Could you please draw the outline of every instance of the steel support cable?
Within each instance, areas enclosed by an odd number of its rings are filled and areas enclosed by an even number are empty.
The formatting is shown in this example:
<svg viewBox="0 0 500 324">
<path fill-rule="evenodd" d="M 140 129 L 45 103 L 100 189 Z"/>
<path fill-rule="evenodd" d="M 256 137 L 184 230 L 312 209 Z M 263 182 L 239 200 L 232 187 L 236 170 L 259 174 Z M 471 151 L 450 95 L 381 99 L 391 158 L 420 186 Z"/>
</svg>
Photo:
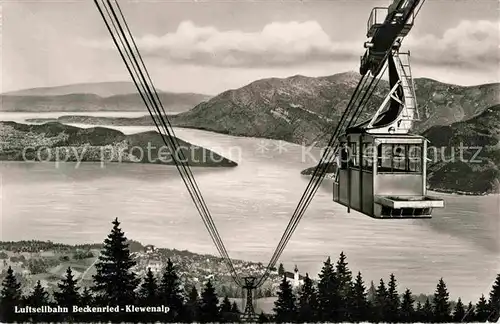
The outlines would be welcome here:
<svg viewBox="0 0 500 324">
<path fill-rule="evenodd" d="M 353 115 L 350 122 L 350 126 L 352 124 L 356 124 L 363 111 L 366 107 L 367 104 L 369 100 L 366 100 L 363 106 L 359 106 L 358 108 Z M 382 71 L 379 75 L 379 77 L 373 88 L 372 87 L 371 92 L 368 98 L 371 98 L 373 94 L 377 88 L 379 83 L 382 78 L 383 75 L 387 69 L 387 65 L 385 65 Z M 354 118 L 354 122 L 353 120 Z"/>
<path fill-rule="evenodd" d="M 356 123 L 364 108 L 376 89 L 387 67 L 385 63 L 383 71 L 376 76 L 373 77 L 365 93 L 349 122 L 347 128 Z M 328 164 L 320 162 L 313 173 L 312 177 L 315 177 L 316 172 L 318 169 L 320 173 L 317 180 L 314 185 L 313 192 L 309 196 L 305 204 L 302 208 L 300 217 L 293 218 L 289 224 L 293 222 L 292 229 L 288 234 L 287 232 L 288 237 L 284 239 L 288 242 L 288 241 L 295 230 L 299 222 L 305 211 L 308 207 L 319 187 L 323 179 L 323 176 L 328 167 Z M 281 247 L 281 251 L 277 253 L 277 257 L 275 262 L 268 268 L 272 268 L 284 249 L 286 245 L 286 243 Z M 384 55 L 383 61 L 385 61 L 390 53 L 389 51 Z M 335 155 L 338 145 L 334 149 L 329 152 Z M 376 78 L 377 80 L 374 87 L 372 85 Z M 331 145 L 329 143 L 328 149 Z M 325 156 L 326 154 L 322 155 Z"/>
<path fill-rule="evenodd" d="M 360 114 L 373 94 L 377 87 L 384 73 L 387 68 L 386 64 L 382 72 L 372 78 L 372 80 L 359 104 L 355 112 L 351 117 L 351 119 L 347 127 L 350 127 L 353 123 L 353 119 L 355 124 L 356 123 L 360 115 Z M 381 61 L 385 61 L 390 53 L 390 51 L 388 51 L 384 56 L 383 60 Z M 314 172 L 313 176 L 315 175 L 319 168 L 317 167 Z M 378 80 L 372 88 L 372 85 L 375 80 L 376 79 Z M 323 167 L 325 168 L 320 168 L 323 170 L 327 169 L 327 166 Z M 366 96 L 369 92 L 370 93 L 367 98 L 366 97 Z"/>
<path fill-rule="evenodd" d="M 413 15 L 413 20 L 416 19 L 426 0 L 422 0 L 419 7 L 418 8 L 415 12 L 414 17 Z M 374 92 L 377 87 L 382 75 L 384 74 L 388 66 L 386 64 L 382 72 L 382 73 L 379 74 L 380 76 L 379 80 L 378 80 L 373 89 L 372 92 Z M 354 122 L 355 123 L 356 123 L 362 112 L 362 109 L 359 114 L 356 118 Z M 388 52 L 384 57 L 384 61 L 386 60 L 390 52 Z M 361 108 L 364 109 L 364 108 L 365 107 Z M 371 95 L 370 96 L 371 98 Z M 366 106 L 366 103 L 365 104 Z"/>
<path fill-rule="evenodd" d="M 319 170 L 319 174 L 316 176 L 313 175 L 314 183 L 312 191 L 308 196 L 295 219 L 291 221 L 292 228 L 287 234 L 285 238 L 285 242 L 280 248 L 277 254 L 276 262 L 279 257 L 284 250 L 285 247 L 298 225 L 306 210 L 312 201 L 313 198 L 319 188 L 321 183 L 328 168 L 328 163 L 324 161 L 319 163 L 317 169 L 315 170 Z M 375 79 L 373 78 L 358 106 L 358 108 L 361 106 L 367 95 L 372 88 L 372 85 Z M 334 156 L 339 145 L 335 145 L 335 149 L 329 149 L 327 161 L 333 156 Z M 330 142 L 328 147 L 332 146 L 338 137 L 334 135 L 336 139 Z M 347 126 L 348 129 L 351 125 L 354 115 L 352 115 L 351 120 Z M 326 154 L 322 155 L 326 157 Z M 270 267 L 274 266 L 274 264 Z"/>
<path fill-rule="evenodd" d="M 416 19 L 426 0 L 422 0 L 419 7 L 418 8 L 415 12 L 414 17 L 413 15 L 413 20 Z M 380 75 L 380 77 L 373 89 L 372 92 L 374 92 L 377 87 L 382 75 L 384 74 L 386 69 L 387 69 L 387 65 L 386 64 L 382 72 L 383 73 L 378 74 Z M 390 51 L 386 53 L 383 60 L 385 61 L 387 58 L 390 52 Z M 361 110 L 359 115 L 356 118 L 354 122 L 355 123 L 356 123 L 359 117 L 362 112 L 362 110 Z M 365 107 L 361 108 L 364 109 L 364 108 Z M 371 98 L 371 95 L 370 96 Z"/>
<path fill-rule="evenodd" d="M 102 10 L 96 0 L 94 1 L 97 6 L 106 25 L 112 37 L 114 42 L 117 47 L 124 62 L 134 82 L 134 83 L 147 107 L 152 117 L 157 129 L 158 129 L 163 140 L 168 145 L 167 141 L 164 137 L 154 115 L 151 111 L 148 105 L 148 101 L 144 96 L 138 82 L 135 78 L 134 74 L 128 64 L 124 54 L 122 52 L 120 47 Z M 220 241 L 213 237 L 213 233 L 210 230 L 206 220 L 205 219 L 191 192 L 189 192 L 194 202 L 196 207 L 202 216 L 202 220 L 204 221 L 205 225 L 209 231 L 215 244 L 221 255 L 225 260 L 227 257 L 227 251 L 225 254 L 223 249 L 220 248 Z M 175 156 L 174 157 L 174 163 L 178 169 L 181 174 L 181 176 L 189 191 L 189 186 L 180 169 Z M 169 133 L 168 128 L 166 129 L 169 139 L 170 145 L 175 147 L 175 142 L 172 142 L 173 138 Z M 229 263 L 231 269 L 236 277 L 236 274 L 233 266 Z M 239 285 L 238 281 L 234 276 L 233 278 Z M 156 107 L 155 111 L 159 112 L 158 107 Z M 109 12 L 105 5 L 106 10 L 109 16 Z M 124 45 L 122 40 L 120 37 L 120 42 Z M 131 58 L 127 51 L 127 57 Z M 159 113 L 159 117 L 161 120 L 161 113 Z M 134 72 L 138 73 L 137 72 L 134 66 Z M 141 85 L 144 89 L 144 86 L 141 81 Z M 132 55 L 134 53 L 129 49 Z M 152 99 L 148 97 L 149 101 Z M 112 25 L 116 28 L 115 24 Z M 149 94 L 152 96 L 150 91 Z"/>
<path fill-rule="evenodd" d="M 414 18 L 413 16 L 414 20 L 418 15 L 422 7 L 426 0 L 422 0 L 420 5 L 416 12 L 415 13 Z"/>
<path fill-rule="evenodd" d="M 349 122 L 346 129 L 350 127 L 354 124 L 353 121 L 355 118 L 356 114 L 361 113 L 373 94 L 374 91 L 382 77 L 385 70 L 384 68 L 384 72 L 380 73 L 378 77 L 376 76 L 372 78 L 366 92 L 364 94 Z M 323 176 L 328 167 L 328 165 L 324 163 L 320 174 L 317 181 L 315 182 L 316 186 L 313 193 L 309 197 L 306 204 L 303 208 L 302 213 L 304 213 L 307 208 L 312 200 L 312 199 L 319 188 L 319 186 L 323 179 Z M 376 78 L 377 80 L 374 87 L 372 85 Z M 338 148 L 338 143 L 335 150 Z"/>
<path fill-rule="evenodd" d="M 121 50 L 117 44 L 114 34 L 112 36 L 123 58 L 127 68 L 131 74 L 132 78 L 138 89 L 139 93 L 144 101 L 148 110 L 152 116 L 156 126 L 163 140 L 165 141 L 164 134 L 163 136 L 162 130 L 155 118 L 153 113 L 151 112 L 151 108 L 149 107 L 148 102 L 151 104 L 152 100 L 148 95 L 147 98 L 149 100 L 146 100 L 142 92 L 143 91 L 147 93 L 144 85 L 141 81 L 137 81 L 132 73 L 130 68 Z M 117 28 L 115 24 L 107 7 L 104 6 L 109 18 L 110 18 L 114 28 L 116 32 Z M 125 47 L 124 42 L 120 36 L 123 36 L 119 34 L 118 35 L 121 44 Z M 135 66 L 132 66 L 132 68 L 137 75 L 139 74 Z M 181 171 L 181 177 L 188 187 L 184 176 Z M 126 56 L 131 60 L 129 53 L 126 50 Z M 143 90 L 140 89 L 137 83 L 141 83 L 140 84 Z M 177 161 L 175 158 L 173 163 L 177 165 Z M 169 141 L 173 140 L 169 135 L 168 140 Z"/>
<path fill-rule="evenodd" d="M 328 167 L 326 163 L 320 161 L 320 162 L 315 169 L 315 171 L 320 171 L 314 182 L 313 192 L 309 194 L 308 198 L 305 203 L 300 212 L 300 215 L 291 220 L 289 224 L 293 227 L 287 234 L 286 232 L 285 242 L 276 253 L 277 258 L 270 263 L 269 269 L 273 267 L 286 246 L 287 243 L 291 237 L 297 226 L 311 202 L 314 196 L 319 188 Z M 357 113 L 360 109 L 360 107 L 364 107 L 369 100 L 382 77 L 385 70 L 381 73 L 380 73 L 378 78 L 376 77 L 372 78 L 369 86 L 367 87 L 363 97 L 359 103 L 356 110 L 352 116 L 347 128 L 351 126 L 355 117 Z M 334 149 L 329 151 L 329 155 L 328 159 L 330 159 L 333 151 L 333 156 L 335 156 L 335 153 L 339 145 L 336 145 Z M 331 139 L 328 147 L 329 149 L 336 140 L 337 139 L 333 140 L 336 135 L 334 134 Z M 372 85 L 376 78 L 378 80 L 373 88 Z M 313 173 L 312 180 L 314 179 L 316 173 Z M 387 53 L 383 59 L 387 58 Z M 268 276 L 268 270 L 265 275 Z M 326 153 L 322 156 L 325 157 Z M 339 126 L 337 129 L 341 129 Z"/>
<path fill-rule="evenodd" d="M 154 91 L 155 96 L 164 114 L 166 117 L 166 112 L 151 79 L 135 41 L 126 22 L 122 11 L 119 3 L 115 0 L 117 7 L 121 17 L 124 22 L 125 26 L 135 50 L 137 53 L 140 62 L 144 69 L 146 76 L 151 84 Z M 222 239 L 221 239 L 214 222 L 210 216 L 211 225 L 215 233 L 222 245 L 223 250 L 228 258 L 227 251 L 222 243 Z M 176 138 L 173 128 L 168 118 L 165 118 L 165 120 L 169 127 L 170 127 L 173 138 Z M 206 209 L 207 214 L 210 215 L 208 208 L 200 191 L 200 198 L 203 205 Z M 191 175 L 194 185 L 197 186 L 196 181 L 188 165 L 187 170 Z"/>
<path fill-rule="evenodd" d="M 207 220 L 204 219 L 202 215 L 202 220 L 204 221 L 205 225 L 209 231 L 209 232 L 212 236 L 212 240 L 213 240 L 221 255 L 224 259 L 224 253 L 220 247 L 220 242 L 219 244 L 213 234 L 210 230 L 210 226 L 211 225 L 207 224 Z M 200 208 L 197 206 L 196 206 L 198 210 L 200 213 L 201 214 Z M 189 186 L 188 185 L 183 177 L 183 179 L 184 181 L 187 186 Z M 163 135 L 161 131 L 160 129 L 160 134 Z M 154 115 L 152 115 L 152 116 L 154 120 Z M 237 279 L 235 279 L 235 282 L 237 282 Z M 181 173 L 181 178 L 182 176 L 182 171 Z M 229 270 L 231 271 L 232 269 L 230 268 Z M 161 118 L 161 112 L 159 115 L 160 115 Z M 164 141 L 166 140 L 163 137 Z M 175 145 L 174 143 L 173 147 Z M 168 129 L 167 130 L 168 132 Z M 170 140 L 170 137 L 169 138 Z M 233 270 L 234 272 L 234 269 Z"/>
<path fill-rule="evenodd" d="M 219 251 L 234 274 L 236 278 L 237 275 L 231 260 L 223 243 L 219 233 L 212 218 L 202 194 L 201 193 L 189 166 L 182 164 L 183 169 L 187 173 L 199 202 L 206 215 L 210 229 L 207 228 L 210 234 L 215 236 L 222 251 Z M 166 116 L 166 112 L 156 90 L 134 39 L 126 21 L 120 6 L 116 0 L 115 1 L 118 11 L 123 21 L 126 30 L 144 71 L 143 79 L 147 87 L 147 82 L 144 78 L 144 74 L 151 85 L 152 93 L 154 93 L 156 99 L 166 119 L 162 119 L 165 128 L 168 132 L 170 126 L 170 136 L 175 144 L 176 140 L 173 128 L 169 120 Z M 126 34 L 122 28 L 109 0 L 107 0 L 113 14 L 118 23 L 121 33 Z M 126 38 L 127 45 L 131 52 L 133 52 L 132 48 Z M 185 157 L 181 149 L 180 152 L 181 157 L 185 162 Z M 141 67 L 134 56 L 134 60 L 140 69 Z M 161 116 L 160 108 L 156 107 L 159 114 Z M 151 92 L 148 86 L 148 92 Z M 235 277 L 235 281 L 238 281 Z"/>
<path fill-rule="evenodd" d="M 203 217 L 202 215 L 202 220 L 204 221 L 205 225 L 209 231 L 209 232 L 212 236 L 212 239 L 216 245 L 217 249 L 218 247 L 219 253 L 224 257 L 222 258 L 227 257 L 227 253 L 228 252 L 224 253 L 223 245 L 221 249 L 221 244 L 222 242 L 215 237 L 213 237 L 217 235 L 214 235 L 213 230 L 213 228 L 211 232 L 210 227 L 210 217 L 207 222 Z M 159 107 L 155 107 L 160 117 L 161 119 L 161 113 L 158 108 Z M 169 133 L 168 130 L 168 126 L 167 128 L 163 119 L 163 125 L 166 129 L 167 133 Z M 170 140 L 175 140 L 171 134 L 168 134 Z M 232 268 L 230 264 L 230 272 L 231 270 L 235 272 L 233 266 Z M 176 147 L 175 146 L 176 143 L 171 141 L 172 146 Z M 130 50 L 130 46 L 127 42 L 128 47 L 129 45 L 129 50 L 132 52 L 131 48 Z M 180 155 L 183 155 L 182 151 L 180 151 Z M 200 208 L 197 206 L 200 213 L 201 214 Z M 185 171 L 186 171 L 184 165 L 182 165 Z M 143 74 L 142 76 L 145 83 L 144 77 Z M 231 260 L 228 258 L 230 260 L 225 260 L 226 262 Z M 150 96 L 151 94 L 151 92 L 149 91 Z M 110 4 L 111 10 L 112 8 Z M 116 16 L 115 14 L 115 18 L 117 18 Z M 194 197 L 192 197 L 193 199 L 194 201 Z M 153 118 L 155 117 L 153 116 L 152 116 Z M 237 279 L 234 280 L 237 281 Z M 108 3 L 109 5 L 109 0 Z M 137 60 L 136 63 L 137 65 Z M 182 176 L 182 171 L 181 174 Z M 147 89 L 149 90 L 149 88 Z M 180 169 L 179 171 L 181 171 Z M 208 225 L 207 223 L 208 221 Z M 119 25 L 119 22 L 118 23 Z M 122 31 L 123 33 L 123 30 Z M 147 87 L 147 84 L 146 85 Z M 161 101 L 160 102 L 161 104 Z M 187 183 L 186 184 L 187 186 Z M 196 191 L 196 188 L 195 189 Z M 212 222 L 213 224 L 213 221 Z"/>
<path fill-rule="evenodd" d="M 352 127 L 355 116 L 359 110 L 359 108 L 365 106 L 368 101 L 372 95 L 376 86 L 372 87 L 372 85 L 376 78 L 372 78 L 372 79 L 369 86 L 368 85 L 368 90 L 363 97 L 357 109 L 353 115 L 352 115 L 351 119 L 346 128 Z M 311 202 L 321 183 L 324 177 L 323 177 L 326 172 L 328 165 L 324 163 L 324 166 L 322 170 L 324 172 L 318 177 L 318 181 L 316 181 L 316 187 L 315 187 L 313 192 L 307 201 L 306 205 L 303 207 L 302 214 L 303 215 Z M 377 85 L 378 83 L 381 78 L 382 77 L 378 77 Z M 337 149 L 339 145 L 337 143 L 336 147 Z M 368 95 L 368 91 L 370 91 L 370 94 Z M 297 224 L 294 226 L 297 226 L 298 222 Z M 365 99 L 366 96 L 366 101 Z"/>
<path fill-rule="evenodd" d="M 288 231 L 292 227 L 293 221 L 297 214 L 297 211 L 300 207 L 303 202 L 305 197 L 316 177 L 316 174 L 321 171 L 323 167 L 323 162 L 328 158 L 327 156 L 331 154 L 331 148 L 330 148 L 332 140 L 331 139 L 318 165 L 315 169 L 313 173 L 314 177 L 312 177 L 305 190 L 294 213 L 280 242 L 271 262 L 276 262 L 277 258 L 277 253 L 279 252 L 280 248 L 284 241 Z M 358 89 L 363 89 L 366 80 L 362 78 L 359 82 L 357 87 L 352 96 L 350 101 L 339 122 L 333 134 L 332 138 L 337 136 L 341 128 L 342 130 L 345 119 L 348 115 L 353 103 L 355 103 L 360 93 L 363 93 Z M 273 266 L 271 263 L 271 268 Z"/>
<path fill-rule="evenodd" d="M 257 284 L 258 287 L 267 279 L 270 269 L 274 267 L 295 228 L 298 216 L 300 221 L 301 215 L 297 216 L 297 212 L 300 208 L 304 201 L 304 198 L 314 182 L 317 180 L 316 173 L 325 171 L 327 166 L 322 163 L 330 154 L 330 148 L 338 136 L 338 134 L 344 123 L 350 111 L 360 94 L 365 84 L 365 75 L 359 82 L 348 104 L 345 109 L 330 141 L 318 164 L 313 173 L 313 175 L 304 192 L 284 233 L 269 263 L 265 272 Z"/>
<path fill-rule="evenodd" d="M 287 243 L 293 233 L 300 219 L 312 200 L 313 197 L 319 188 L 319 186 L 323 179 L 322 177 L 324 173 L 327 169 L 328 165 L 324 164 L 323 166 L 321 162 L 316 168 L 314 173 L 313 173 L 312 177 L 315 177 L 317 170 L 321 169 L 320 175 L 315 183 L 315 187 L 309 199 L 307 200 L 306 204 L 302 209 L 302 215 L 295 219 L 295 221 L 292 220 L 290 221 L 295 223 L 292 226 L 293 229 L 289 232 L 288 237 L 286 240 Z M 355 123 L 357 120 L 356 116 L 359 112 L 358 118 L 366 105 L 366 104 L 372 95 L 380 80 L 382 76 L 385 71 L 386 67 L 385 66 L 384 72 L 380 73 L 376 85 L 372 89 L 371 87 L 374 81 L 378 76 L 374 76 L 368 87 L 369 91 L 371 88 L 371 92 L 367 99 L 363 104 L 365 98 L 368 93 L 367 91 L 361 100 L 361 101 L 355 112 L 352 116 L 350 121 L 347 127 L 351 126 L 354 119 Z M 284 249 L 286 243 L 281 246 L 281 252 L 275 253 L 276 257 L 276 261 L 272 261 L 274 262 L 268 266 L 268 270 L 273 267 Z M 390 52 L 389 50 L 384 56 L 383 62 L 385 61 Z M 422 4 L 415 15 L 414 18 L 417 16 L 425 0 L 423 0 Z M 335 154 L 336 149 L 332 150 Z M 335 138 L 332 137 L 331 141 Z M 331 148 L 331 145 L 327 146 Z M 326 157 L 326 154 L 322 155 Z M 268 272 L 266 270 L 266 275 Z M 259 284 L 261 283 L 259 280 Z"/>
<path fill-rule="evenodd" d="M 317 166 L 312 176 L 310 184 L 312 184 L 312 188 L 301 206 L 298 207 L 297 213 L 290 223 L 291 229 L 284 235 L 284 244 L 282 244 L 276 254 L 276 259 L 272 262 L 276 262 L 279 257 L 284 250 L 288 242 L 295 230 L 318 189 L 328 168 L 327 162 L 333 157 L 334 157 L 339 145 L 334 145 L 338 138 L 338 137 L 343 130 L 346 119 L 344 119 L 337 129 L 337 132 L 333 135 L 321 160 Z M 366 89 L 365 95 L 363 96 L 362 100 L 365 98 L 373 82 L 373 80 Z M 344 114 L 345 118 L 350 114 Z"/>
<path fill-rule="evenodd" d="M 111 31 L 106 19 L 105 22 L 111 34 L 116 46 L 117 46 L 122 57 L 125 63 L 127 68 L 132 76 L 132 78 L 138 90 L 140 95 L 145 103 L 148 110 L 152 116 L 155 124 L 163 140 L 165 141 L 162 131 L 155 118 L 153 113 L 151 112 L 151 108 L 149 107 L 148 102 L 151 102 L 151 98 L 147 96 L 147 101 L 142 92 L 142 91 L 146 92 L 144 85 L 140 82 L 141 87 L 139 87 L 138 82 L 133 74 L 131 69 L 128 64 L 121 50 L 117 43 L 115 36 Z M 188 187 L 188 185 L 181 171 L 181 177 Z M 106 12 L 111 19 L 111 16 L 108 9 L 105 7 Z M 138 74 L 135 66 L 132 66 L 132 68 L 136 74 Z M 121 45 L 124 46 L 122 38 L 120 38 Z M 126 52 L 127 57 L 131 60 L 128 52 Z M 112 20 L 113 28 L 114 26 L 116 30 L 116 26 Z M 173 163 L 177 165 L 176 158 Z M 101 13 L 100 7 L 98 7 Z M 143 90 L 140 90 L 142 86 Z M 168 140 L 171 140 L 170 136 Z M 196 205 L 197 209 L 199 207 Z"/>
</svg>

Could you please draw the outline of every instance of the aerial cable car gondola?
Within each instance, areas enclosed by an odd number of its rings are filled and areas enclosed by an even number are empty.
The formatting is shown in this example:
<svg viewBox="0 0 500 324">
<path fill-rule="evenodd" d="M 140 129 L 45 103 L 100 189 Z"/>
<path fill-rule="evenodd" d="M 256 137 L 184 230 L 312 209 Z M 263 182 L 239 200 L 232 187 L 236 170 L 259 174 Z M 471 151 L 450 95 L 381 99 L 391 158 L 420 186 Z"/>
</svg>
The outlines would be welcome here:
<svg viewBox="0 0 500 324">
<path fill-rule="evenodd" d="M 415 9 L 421 0 L 395 0 L 389 8 L 377 7 L 373 9 L 368 22 L 367 37 L 371 39 L 365 43 L 366 53 L 361 58 L 360 72 L 363 76 L 369 73 L 375 77 L 379 74 L 383 66 L 387 63 L 390 90 L 382 104 L 370 119 L 347 129 L 339 139 L 340 149 L 336 157 L 336 172 L 333 187 L 333 200 L 347 207 L 372 217 L 384 219 L 405 218 L 431 218 L 433 208 L 444 208 L 443 200 L 427 195 L 427 141 L 424 137 L 410 133 L 414 121 L 418 120 L 418 110 L 408 53 L 399 52 L 402 40 L 412 28 Z"/>
</svg>

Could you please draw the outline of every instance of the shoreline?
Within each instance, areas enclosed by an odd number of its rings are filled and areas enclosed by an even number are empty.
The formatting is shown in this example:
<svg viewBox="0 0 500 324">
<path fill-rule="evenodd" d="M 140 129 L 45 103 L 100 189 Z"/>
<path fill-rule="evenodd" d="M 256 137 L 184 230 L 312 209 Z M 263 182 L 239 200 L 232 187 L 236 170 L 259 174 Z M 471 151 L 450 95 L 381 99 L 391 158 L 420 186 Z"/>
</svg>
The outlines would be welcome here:
<svg viewBox="0 0 500 324">
<path fill-rule="evenodd" d="M 74 115 L 68 114 L 53 118 L 28 118 L 23 121 L 31 123 L 35 125 L 42 125 L 46 123 L 53 122 L 59 123 L 63 125 L 67 125 L 65 119 L 70 118 L 84 119 L 89 118 L 93 120 L 108 122 L 95 124 L 88 122 L 85 120 L 79 120 L 76 122 L 93 127 L 100 127 L 112 129 L 115 127 L 125 127 L 146 126 L 139 123 L 139 125 L 129 124 L 128 122 L 149 120 L 150 116 L 145 113 L 145 115 L 141 117 L 105 117 L 86 115 Z M 258 139 L 277 140 L 269 137 L 262 137 L 248 136 L 241 134 L 236 134 L 223 131 L 218 131 L 198 126 L 183 125 L 183 123 L 176 123 L 174 119 L 172 122 L 172 127 L 175 128 L 186 129 L 199 131 L 238 138 Z M 428 188 L 429 191 L 441 194 L 448 194 L 464 196 L 481 196 L 500 195 L 500 192 L 473 192 L 449 189 L 445 188 Z M 285 142 L 294 145 L 298 145 L 304 147 L 308 147 L 308 145 L 303 143 L 301 144 L 282 140 Z M 175 117 L 183 112 L 179 113 L 167 114 L 171 117 Z M 195 166 L 198 167 L 203 167 L 218 168 L 222 166 Z M 301 175 L 309 175 L 311 174 L 303 173 L 309 169 L 301 170 Z M 314 147 L 321 148 L 321 143 L 315 143 Z M 324 179 L 332 179 L 331 175 L 327 174 Z M 103 163 L 100 161 L 85 161 L 88 162 Z M 161 163 L 145 163 L 148 164 L 163 164 Z M 118 126 L 113 122 L 118 121 Z M 1 159 L 0 161 L 9 161 Z M 113 164 L 118 162 L 109 162 Z M 234 165 L 228 166 L 233 168 Z M 87 113 L 85 112 L 77 112 L 80 113 Z"/>
<path fill-rule="evenodd" d="M 500 192 L 496 193 L 478 193 L 462 191 L 455 191 L 450 189 L 432 188 L 427 188 L 428 192 L 438 194 L 445 194 L 459 196 L 476 196 L 474 197 L 499 196 L 500 199 Z M 332 173 L 327 173 L 324 178 L 326 180 L 333 180 Z M 311 175 L 309 174 L 302 174 L 301 172 L 301 176 L 307 177 L 311 177 Z"/>
<path fill-rule="evenodd" d="M 57 160 L 51 161 L 32 161 L 14 160 L 4 159 L 0 158 L 0 164 L 14 163 L 37 164 L 47 163 L 58 164 L 66 163 L 69 164 L 89 164 L 93 163 L 98 164 L 114 164 L 112 165 L 121 164 L 134 164 L 153 165 L 170 166 L 175 167 L 175 164 L 160 163 L 156 163 L 137 161 L 55 161 Z M 233 168 L 238 166 L 237 162 L 232 161 L 236 165 L 230 164 L 232 165 L 192 165 L 188 163 L 186 164 L 191 168 L 211 168 L 215 169 L 224 168 Z"/>
</svg>

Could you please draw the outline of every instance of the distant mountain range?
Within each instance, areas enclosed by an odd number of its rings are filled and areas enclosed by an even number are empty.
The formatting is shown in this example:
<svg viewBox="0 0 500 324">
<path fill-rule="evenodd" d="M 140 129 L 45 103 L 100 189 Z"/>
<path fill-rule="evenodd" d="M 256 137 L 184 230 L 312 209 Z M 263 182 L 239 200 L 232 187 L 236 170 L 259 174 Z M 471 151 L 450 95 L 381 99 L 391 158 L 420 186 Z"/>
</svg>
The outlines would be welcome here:
<svg viewBox="0 0 500 324">
<path fill-rule="evenodd" d="M 348 72 L 330 76 L 313 78 L 299 75 L 283 79 L 275 78 L 259 80 L 241 88 L 224 92 L 186 112 L 178 115 L 173 119 L 174 125 L 198 128 L 227 134 L 278 139 L 300 144 L 310 144 L 318 139 L 321 145 L 327 142 L 361 77 L 358 73 Z M 415 131 L 421 132 L 435 125 L 447 125 L 473 117 L 488 108 L 500 102 L 500 84 L 489 84 L 467 87 L 442 83 L 431 79 L 420 78 L 415 80 L 415 87 L 421 114 L 421 120 L 415 124 Z M 381 80 L 360 120 L 370 117 L 379 106 L 389 89 L 388 81 Z"/>
<path fill-rule="evenodd" d="M 95 83 L 79 84 L 42 88 L 36 88 L 4 93 L 0 95 L 1 103 L 0 111 L 17 112 L 37 112 L 60 111 L 66 112 L 107 111 L 143 111 L 147 112 L 140 96 L 134 84 L 130 82 L 104 82 L 102 83 Z M 202 102 L 211 98 L 211 96 L 194 93 L 174 93 L 157 90 L 162 103 L 167 111 L 179 112 L 188 110 Z"/>
<path fill-rule="evenodd" d="M 361 77 L 357 72 L 347 72 L 325 77 L 307 77 L 298 75 L 283 79 L 275 78 L 258 80 L 238 89 L 226 91 L 210 99 L 200 103 L 190 110 L 170 117 L 172 124 L 176 126 L 201 129 L 238 136 L 260 137 L 287 141 L 299 144 L 310 144 L 317 141 L 319 145 L 326 144 Z M 490 107 L 500 103 L 500 83 L 465 87 L 448 84 L 425 78 L 416 78 L 414 82 L 422 119 L 416 123 L 414 131 L 420 133 L 434 126 L 448 125 L 474 117 Z M 99 117 L 63 116 L 58 121 L 124 126 L 129 125 L 153 125 L 150 117 L 132 118 L 103 118 Z M 370 117 L 380 104 L 388 91 L 388 81 L 381 80 L 360 120 Z"/>
</svg>

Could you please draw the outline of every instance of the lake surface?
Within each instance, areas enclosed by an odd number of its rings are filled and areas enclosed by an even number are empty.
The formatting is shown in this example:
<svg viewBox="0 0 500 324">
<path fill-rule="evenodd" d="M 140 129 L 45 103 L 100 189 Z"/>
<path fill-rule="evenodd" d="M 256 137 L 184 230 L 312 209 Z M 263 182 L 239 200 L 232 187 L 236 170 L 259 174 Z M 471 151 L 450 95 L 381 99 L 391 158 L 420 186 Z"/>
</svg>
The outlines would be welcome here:
<svg viewBox="0 0 500 324">
<path fill-rule="evenodd" d="M 433 293 L 440 276 L 447 282 L 451 297 L 476 302 L 482 293 L 487 294 L 500 267 L 500 195 L 478 197 L 436 194 L 445 199 L 446 208 L 435 212 L 432 220 L 375 220 L 355 212 L 347 213 L 345 208 L 333 202 L 331 182 L 324 181 L 282 255 L 281 260 L 290 271 L 296 263 L 301 272 L 308 272 L 316 276 L 328 255 L 335 261 L 342 250 L 347 254 L 349 265 L 353 272 L 361 271 L 368 285 L 370 280 L 388 279 L 390 272 L 395 273 L 401 292 L 407 287 L 416 293 Z M 39 239 L 67 243 L 102 242 L 111 229 L 111 221 L 117 216 L 129 238 L 161 247 L 185 249 L 195 252 L 218 254 L 199 216 L 175 167 L 153 165 L 84 163 L 80 164 L 28 163 L 9 162 L 0 164 L 1 182 L 1 240 Z M 300 170 L 315 164 L 307 148 L 278 141 L 236 137 L 201 131 L 175 128 L 175 133 L 179 138 L 215 151 L 239 163 L 237 168 L 193 168 L 194 174 L 226 247 L 231 257 L 266 263 L 274 251 L 309 180 Z M 129 133 L 152 129 L 148 127 L 113 127 Z M 15 116 L 17 121 L 35 116 Z M 318 158 L 319 150 L 312 150 L 312 155 Z"/>
</svg>

